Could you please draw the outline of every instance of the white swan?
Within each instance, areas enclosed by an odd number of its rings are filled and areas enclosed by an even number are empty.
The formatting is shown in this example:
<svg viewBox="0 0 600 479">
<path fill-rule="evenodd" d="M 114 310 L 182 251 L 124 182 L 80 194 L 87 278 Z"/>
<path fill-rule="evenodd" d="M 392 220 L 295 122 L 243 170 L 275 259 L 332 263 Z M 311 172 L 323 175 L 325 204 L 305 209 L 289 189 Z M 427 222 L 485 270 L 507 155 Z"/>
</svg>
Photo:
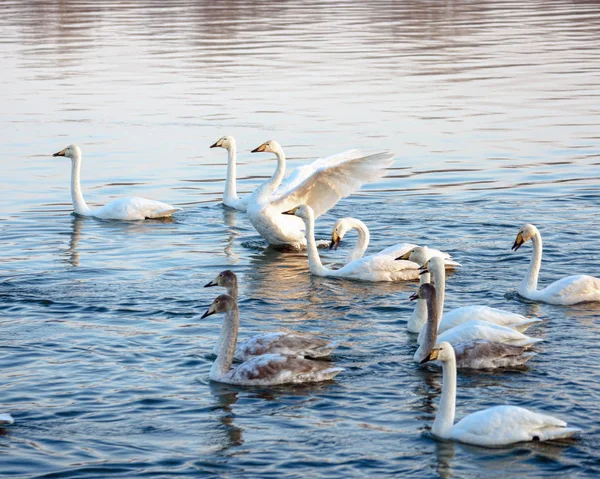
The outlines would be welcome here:
<svg viewBox="0 0 600 479">
<path fill-rule="evenodd" d="M 368 247 L 370 240 L 370 233 L 366 225 L 360 220 L 350 217 L 347 217 L 337 220 L 332 231 L 332 236 L 330 245 L 330 249 L 337 250 L 346 233 L 354 228 L 358 234 L 358 242 L 348 255 L 346 262 L 350 262 L 363 257 Z M 422 247 L 413 244 L 405 243 L 399 243 L 386 248 L 375 254 L 380 255 L 387 255 L 399 259 L 408 260 L 411 252 L 416 248 L 421 248 L 421 256 L 425 258 L 424 263 L 432 256 L 442 256 L 447 262 L 447 267 L 456 267 L 461 265 L 453 260 L 451 255 L 432 248 Z"/>
<path fill-rule="evenodd" d="M 430 259 L 424 268 L 433 275 L 433 279 L 436 286 L 437 298 L 438 317 L 442 318 L 439 324 L 438 334 L 442 334 L 458 326 L 473 320 L 478 320 L 509 328 L 521 332 L 525 331 L 534 324 L 542 321 L 536 318 L 528 318 L 522 315 L 500 309 L 477 305 L 461 307 L 443 314 L 445 295 L 445 273 L 444 262 L 439 258 L 434 257 Z M 423 333 L 420 333 L 417 342 L 421 344 Z M 424 325 L 423 318 L 420 318 Z"/>
<path fill-rule="evenodd" d="M 312 208 L 308 205 L 300 205 L 284 213 L 286 215 L 294 215 L 300 217 L 305 222 L 306 236 L 308 242 L 307 249 L 310 270 L 313 275 L 364 281 L 392 281 L 411 280 L 419 277 L 419 264 L 409 261 L 397 261 L 392 256 L 382 255 L 367 256 L 351 262 L 336 270 L 329 269 L 322 264 L 318 252 L 314 236 L 314 214 Z"/>
<path fill-rule="evenodd" d="M 80 174 L 82 154 L 78 145 L 70 145 L 59 152 L 52 155 L 55 157 L 61 156 L 70 158 L 72 162 L 71 185 L 71 193 L 74 210 L 76 214 L 84 216 L 91 216 L 102 219 L 129 220 L 138 220 L 162 218 L 170 216 L 181 209 L 164 203 L 137 197 L 127 197 L 118 199 L 110 202 L 102 207 L 91 209 L 86 203 L 83 197 L 80 182 Z"/>
<path fill-rule="evenodd" d="M 542 258 L 542 239 L 538 230 L 533 224 L 526 224 L 519 231 L 512 247 L 512 251 L 517 251 L 522 244 L 531 239 L 533 246 L 533 252 L 527 273 L 517 290 L 521 296 L 534 301 L 539 301 L 551 304 L 562 305 L 572 305 L 584 302 L 595 302 L 600 301 L 600 279 L 589 275 L 576 275 L 568 276 L 554 282 L 541 290 L 537 290 L 538 279 Z"/>
<path fill-rule="evenodd" d="M 247 205 L 250 195 L 247 195 L 240 199 L 237 194 L 236 183 L 236 143 L 234 137 L 230 136 L 224 136 L 212 145 L 209 147 L 212 148 L 220 147 L 226 149 L 228 153 L 228 161 L 227 166 L 225 190 L 223 194 L 223 204 L 234 209 L 245 212 L 247 209 Z"/>
<path fill-rule="evenodd" d="M 490 341 L 478 339 L 453 344 L 456 354 L 457 367 L 473 369 L 489 369 L 505 367 L 515 367 L 522 366 L 536 354 L 528 351 L 528 346 L 520 346 L 494 341 Z M 414 356 L 415 362 L 419 363 L 429 355 L 436 345 L 438 335 L 437 331 L 439 318 L 437 314 L 436 295 L 435 287 L 430 284 L 424 284 L 419 287 L 418 293 L 411 296 L 411 300 L 418 299 L 426 303 L 427 321 L 423 343 Z"/>
<path fill-rule="evenodd" d="M 0 413 L 0 426 L 8 425 L 12 425 L 14 423 L 14 419 L 13 418 L 10 414 L 6 413 L 2 413 L 1 415 Z"/>
<path fill-rule="evenodd" d="M 337 367 L 332 367 L 330 363 L 323 361 L 317 361 L 279 354 L 267 354 L 255 357 L 232 368 L 232 363 L 235 351 L 239 326 L 239 313 L 237 303 L 231 296 L 225 294 L 217 296 L 201 319 L 216 313 L 224 313 L 224 320 L 223 327 L 226 333 L 224 342 L 210 371 L 210 379 L 214 381 L 238 385 L 274 385 L 292 383 L 318 382 L 332 379 L 344 369 Z"/>
<path fill-rule="evenodd" d="M 548 415 L 537 413 L 524 408 L 513 406 L 496 406 L 470 414 L 454 425 L 456 394 L 456 363 L 454 350 L 450 343 L 444 342 L 434 349 L 424 362 L 438 359 L 442 362 L 443 372 L 442 394 L 439 408 L 432 427 L 432 434 L 442 439 L 459 441 L 464 443 L 487 447 L 502 446 L 524 441 L 544 441 L 570 437 L 580 432 L 579 428 L 568 428 L 566 422 Z"/>
<path fill-rule="evenodd" d="M 299 334 L 280 332 L 274 332 L 254 336 L 238 344 L 235 350 L 234 359 L 238 361 L 245 361 L 259 355 L 274 353 L 314 358 L 329 356 L 339 343 L 308 334 Z M 230 270 L 225 270 L 217 275 L 215 279 L 205 285 L 205 287 L 220 286 L 226 288 L 228 295 L 238 301 L 238 285 L 237 276 Z M 217 354 L 225 340 L 226 330 L 222 328 L 213 352 Z"/>
<path fill-rule="evenodd" d="M 271 152 L 276 155 L 278 162 L 276 170 L 272 177 L 255 190 L 248 202 L 247 214 L 254 227 L 270 245 L 299 249 L 305 248 L 306 242 L 302 221 L 292 216 L 285 216 L 280 214 L 300 204 L 307 204 L 313 208 L 316 218 L 334 206 L 340 199 L 349 195 L 366 183 L 376 180 L 385 174 L 384 169 L 392 164 L 394 155 L 390 152 L 383 152 L 370 155 L 366 155 L 355 149 L 329 157 L 318 159 L 309 166 L 309 170 L 305 169 L 291 177 L 275 191 L 280 184 L 285 172 L 285 155 L 280 145 L 274 141 L 267 141 L 251 152 Z M 312 170 L 307 178 L 306 172 Z"/>
</svg>

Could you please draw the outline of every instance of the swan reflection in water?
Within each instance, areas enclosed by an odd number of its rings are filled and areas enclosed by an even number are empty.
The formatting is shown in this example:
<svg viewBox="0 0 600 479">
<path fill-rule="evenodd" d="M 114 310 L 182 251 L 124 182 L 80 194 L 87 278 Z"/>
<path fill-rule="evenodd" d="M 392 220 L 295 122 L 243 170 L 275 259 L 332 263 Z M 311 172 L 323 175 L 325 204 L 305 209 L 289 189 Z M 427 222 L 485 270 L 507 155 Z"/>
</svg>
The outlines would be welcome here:
<svg viewBox="0 0 600 479">
<path fill-rule="evenodd" d="M 214 428 L 214 442 L 222 449 L 243 445 L 243 428 L 239 427 L 234 424 L 235 415 L 233 411 L 232 406 L 239 400 L 239 389 L 226 384 L 213 382 L 209 382 L 209 391 L 215 400 L 212 406 L 210 407 L 211 415 L 217 419 L 217 427 Z"/>
</svg>

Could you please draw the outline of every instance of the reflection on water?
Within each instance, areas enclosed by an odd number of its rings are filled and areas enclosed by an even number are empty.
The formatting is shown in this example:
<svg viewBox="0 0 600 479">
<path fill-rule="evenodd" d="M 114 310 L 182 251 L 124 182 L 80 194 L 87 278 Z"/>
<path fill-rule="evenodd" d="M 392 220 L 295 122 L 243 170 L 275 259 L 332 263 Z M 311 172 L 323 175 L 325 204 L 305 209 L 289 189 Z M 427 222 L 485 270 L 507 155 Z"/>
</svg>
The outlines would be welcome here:
<svg viewBox="0 0 600 479">
<path fill-rule="evenodd" d="M 593 445 L 600 414 L 596 306 L 557 307 L 525 301 L 514 293 L 526 270 L 531 250 L 509 251 L 517 230 L 524 222 L 536 223 L 545 238 L 541 285 L 572 273 L 598 275 L 597 228 L 600 128 L 600 5 L 596 2 L 491 0 L 487 1 L 327 2 L 167 2 L 101 3 L 40 1 L 2 3 L 0 108 L 0 409 L 14 413 L 18 425 L 0 432 L 0 464 L 8 477 L 198 476 L 357 477 L 478 477 L 482 476 L 537 477 L 597 475 L 599 456 Z M 317 221 L 317 238 L 328 239 L 337 217 L 360 217 L 372 231 L 370 253 L 399 242 L 426 244 L 451 253 L 464 266 L 447 278 L 446 308 L 485 303 L 546 320 L 528 332 L 544 339 L 526 370 L 458 375 L 458 416 L 505 402 L 561 416 L 586 431 L 582 440 L 560 445 L 527 444 L 492 451 L 436 441 L 427 434 L 438 406 L 442 372 L 413 364 L 414 336 L 404 332 L 417 284 L 366 284 L 310 276 L 305 253 L 284 253 L 267 248 L 244 214 L 221 206 L 227 159 L 207 147 L 225 134 L 236 136 L 238 147 L 238 192 L 250 192 L 275 170 L 274 157 L 250 155 L 250 148 L 274 138 L 285 148 L 289 171 L 315 158 L 351 148 L 392 149 L 398 156 L 387 177 L 343 201 Z M 217 292 L 201 287 L 227 267 L 240 277 L 241 337 L 274 330 L 309 332 L 342 341 L 332 360 L 346 370 L 332 383 L 304 387 L 251 389 L 212 385 L 207 380 L 220 319 L 198 319 Z M 85 153 L 81 184 L 97 205 L 131 194 L 184 206 L 174 219 L 146 222 L 105 221 L 71 216 L 68 170 L 49 155 L 70 143 L 80 143 Z M 339 263 L 352 245 L 351 237 L 338 251 L 319 250 L 325 264 Z"/>
</svg>

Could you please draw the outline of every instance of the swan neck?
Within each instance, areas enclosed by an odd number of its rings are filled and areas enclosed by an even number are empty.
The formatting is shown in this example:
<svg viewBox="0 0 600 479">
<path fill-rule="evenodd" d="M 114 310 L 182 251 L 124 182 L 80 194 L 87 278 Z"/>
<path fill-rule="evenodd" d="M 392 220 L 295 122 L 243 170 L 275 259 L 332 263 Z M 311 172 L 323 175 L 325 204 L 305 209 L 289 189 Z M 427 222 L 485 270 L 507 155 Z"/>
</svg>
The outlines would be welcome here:
<svg viewBox="0 0 600 479">
<path fill-rule="evenodd" d="M 90 214 L 91 210 L 86 203 L 83 197 L 80 182 L 81 157 L 78 153 L 72 159 L 71 184 L 71 190 L 72 202 L 75 213 L 77 214 L 86 216 Z"/>
<path fill-rule="evenodd" d="M 426 324 L 428 311 L 426 301 L 423 299 L 418 299 L 416 302 L 415 307 L 411 316 L 408 322 L 408 331 L 414 333 L 419 333 L 422 327 Z M 425 273 L 420 276 L 420 280 L 419 284 L 422 285 L 430 282 L 430 273 Z"/>
<path fill-rule="evenodd" d="M 234 308 L 226 312 L 218 341 L 217 357 L 211 369 L 210 374 L 211 379 L 216 379 L 226 374 L 230 371 L 234 356 L 238 333 L 239 325 L 239 311 L 236 303 Z"/>
<path fill-rule="evenodd" d="M 279 148 L 273 151 L 277 158 L 277 167 L 275 171 L 268 181 L 262 184 L 259 188 L 259 195 L 265 197 L 270 196 L 280 185 L 282 181 L 285 174 L 286 164 L 286 158 L 283 149 Z"/>
<path fill-rule="evenodd" d="M 363 257 L 368 247 L 370 240 L 370 233 L 366 225 L 361 221 L 356 219 L 352 219 L 351 223 L 351 227 L 357 231 L 358 235 L 358 239 L 357 243 L 351 252 L 348 257 L 348 262 L 350 262 Z"/>
<path fill-rule="evenodd" d="M 307 240 L 307 252 L 309 263 L 309 267 L 312 274 L 320 276 L 326 276 L 330 270 L 328 268 L 324 267 L 320 259 L 314 235 L 314 217 L 312 214 L 304 220 L 306 229 L 305 235 Z"/>
<path fill-rule="evenodd" d="M 543 249 L 541 236 L 538 231 L 532 238 L 533 250 L 529 265 L 527 274 L 523 280 L 521 288 L 527 291 L 536 291 L 537 289 L 539 272 L 541 267 L 542 253 Z"/>
<path fill-rule="evenodd" d="M 228 152 L 228 162 L 226 176 L 226 182 L 224 194 L 224 202 L 227 203 L 228 201 L 237 200 L 239 199 L 237 194 L 236 185 L 237 174 L 236 171 L 236 144 L 232 143 L 227 150 Z"/>
<path fill-rule="evenodd" d="M 436 267 L 433 276 L 436 290 L 437 316 L 440 320 L 443 316 L 444 305 L 445 297 L 445 268 L 443 265 L 440 267 Z"/>
<path fill-rule="evenodd" d="M 439 324 L 439 320 L 437 304 L 437 299 L 434 295 L 423 301 L 426 301 L 427 317 L 425 329 L 425 335 L 421 347 L 422 358 L 421 359 L 430 354 L 436 343 Z"/>
<path fill-rule="evenodd" d="M 442 363 L 443 373 L 442 391 L 439 409 L 434 421 L 432 428 L 432 433 L 438 437 L 449 438 L 454 422 L 455 413 L 456 391 L 456 360 L 454 354 L 449 360 Z"/>
<path fill-rule="evenodd" d="M 234 284 L 227 286 L 226 290 L 228 295 L 235 299 L 237 303 L 238 297 L 238 287 L 237 280 Z"/>
</svg>

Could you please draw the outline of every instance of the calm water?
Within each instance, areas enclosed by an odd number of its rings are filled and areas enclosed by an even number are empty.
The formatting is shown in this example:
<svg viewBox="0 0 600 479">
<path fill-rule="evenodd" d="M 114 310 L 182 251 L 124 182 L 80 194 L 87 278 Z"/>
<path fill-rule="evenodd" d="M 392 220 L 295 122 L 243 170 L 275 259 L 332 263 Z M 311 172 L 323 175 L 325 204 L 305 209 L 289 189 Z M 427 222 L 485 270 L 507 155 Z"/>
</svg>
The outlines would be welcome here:
<svg viewBox="0 0 600 479">
<path fill-rule="evenodd" d="M 200 476 L 301 478 L 306 477 L 585 477 L 600 473 L 600 366 L 598 341 L 600 306 L 559 307 L 522 302 L 513 294 L 532 251 L 529 244 L 514 254 L 509 249 L 521 224 L 533 221 L 546 241 L 541 283 L 572 273 L 600 274 L 598 180 L 600 176 L 600 5 L 593 2 L 431 1 L 348 3 L 222 2 L 120 2 L 5 2 L 0 3 L 0 185 L 0 410 L 11 411 L 18 424 L 0 431 L 0 476 L 66 478 Z M 534 333 L 545 339 L 527 370 L 458 375 L 458 416 L 499 403 L 522 405 L 559 416 L 586 430 L 581 440 L 562 444 L 526 444 L 491 450 L 434 441 L 428 434 L 439 399 L 441 375 L 413 364 L 414 338 L 404 332 L 415 284 L 369 285 L 311 277 L 305 255 L 265 250 L 245 215 L 224 209 L 219 201 L 224 182 L 226 152 L 207 148 L 225 133 L 238 137 L 240 190 L 247 193 L 275 168 L 269 155 L 249 155 L 249 150 L 269 139 L 278 139 L 296 165 L 352 147 L 395 150 L 398 159 L 386 178 L 340 203 L 317 222 L 318 235 L 326 239 L 337 217 L 355 215 L 371 227 L 373 250 L 401 241 L 427 243 L 452 253 L 465 266 L 448 280 L 447 307 L 483 303 L 547 319 Z M 332 360 L 347 369 L 332 383 L 312 386 L 251 389 L 212 384 L 207 378 L 220 318 L 198 319 L 218 291 L 201 287 L 225 267 L 237 271 L 241 281 L 242 336 L 261 331 L 288 330 L 314 332 L 344 341 Z M 163 200 L 186 209 L 171 222 L 120 223 L 71 216 L 68 161 L 49 156 L 73 141 L 83 146 L 83 188 L 91 205 L 129 194 Z M 338 252 L 321 251 L 327 261 L 340 261 L 354 241 L 350 236 Z"/>
</svg>

